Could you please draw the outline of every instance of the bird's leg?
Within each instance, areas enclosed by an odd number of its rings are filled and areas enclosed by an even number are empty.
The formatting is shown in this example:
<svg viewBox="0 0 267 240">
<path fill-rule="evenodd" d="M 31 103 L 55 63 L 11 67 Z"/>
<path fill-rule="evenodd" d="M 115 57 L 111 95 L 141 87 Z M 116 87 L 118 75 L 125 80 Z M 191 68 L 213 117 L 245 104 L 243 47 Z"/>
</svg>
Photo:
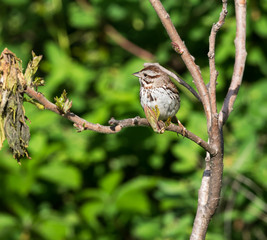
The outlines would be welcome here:
<svg viewBox="0 0 267 240">
<path fill-rule="evenodd" d="M 169 117 L 165 122 L 165 128 L 167 128 L 171 123 L 172 117 Z"/>
</svg>

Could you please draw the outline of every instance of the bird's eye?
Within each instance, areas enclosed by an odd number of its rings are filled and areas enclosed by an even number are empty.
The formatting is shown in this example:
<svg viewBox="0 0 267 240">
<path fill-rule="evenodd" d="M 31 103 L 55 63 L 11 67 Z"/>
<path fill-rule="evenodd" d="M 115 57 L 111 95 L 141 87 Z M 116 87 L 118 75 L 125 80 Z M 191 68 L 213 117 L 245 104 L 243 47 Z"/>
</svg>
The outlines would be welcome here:
<svg viewBox="0 0 267 240">
<path fill-rule="evenodd" d="M 147 75 L 148 74 L 144 73 L 144 77 L 147 77 Z"/>
</svg>

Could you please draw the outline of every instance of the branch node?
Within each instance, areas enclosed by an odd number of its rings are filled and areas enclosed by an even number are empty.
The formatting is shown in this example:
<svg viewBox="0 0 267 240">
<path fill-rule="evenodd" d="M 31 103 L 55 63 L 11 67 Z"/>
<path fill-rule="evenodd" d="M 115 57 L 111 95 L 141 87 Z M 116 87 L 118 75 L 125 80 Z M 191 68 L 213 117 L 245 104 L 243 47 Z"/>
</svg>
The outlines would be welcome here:
<svg viewBox="0 0 267 240">
<path fill-rule="evenodd" d="M 138 120 L 140 120 L 140 116 L 135 116 L 137 117 L 133 118 L 133 123 L 134 125 L 138 125 Z"/>
<path fill-rule="evenodd" d="M 211 170 L 205 170 L 203 173 L 203 177 L 210 177 L 211 175 Z"/>
<path fill-rule="evenodd" d="M 109 125 L 117 125 L 117 121 L 113 116 L 108 122 Z"/>
<path fill-rule="evenodd" d="M 76 128 L 77 132 L 81 132 L 85 130 L 85 127 L 84 126 L 80 124 L 75 123 L 72 125 Z"/>
<path fill-rule="evenodd" d="M 164 18 L 168 19 L 169 18 L 171 17 L 169 15 L 166 11 L 166 15 L 165 13 Z"/>
<path fill-rule="evenodd" d="M 214 59 L 215 55 L 215 53 L 210 51 L 208 53 L 208 58 L 210 59 Z"/>
<path fill-rule="evenodd" d="M 184 50 L 182 49 L 181 48 L 177 43 L 173 42 L 171 42 L 172 46 L 175 51 L 176 52 L 181 55 L 184 53 Z"/>
</svg>

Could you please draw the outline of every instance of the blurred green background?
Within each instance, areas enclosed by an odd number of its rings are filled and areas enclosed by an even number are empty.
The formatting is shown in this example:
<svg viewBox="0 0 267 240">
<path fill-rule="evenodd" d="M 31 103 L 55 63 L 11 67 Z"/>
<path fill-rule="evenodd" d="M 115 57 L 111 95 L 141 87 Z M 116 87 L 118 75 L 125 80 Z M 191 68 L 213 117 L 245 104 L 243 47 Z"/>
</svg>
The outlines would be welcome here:
<svg viewBox="0 0 267 240">
<path fill-rule="evenodd" d="M 88 240 L 92 239 L 107 240 L 156 240 L 189 239 L 197 204 L 197 194 L 201 179 L 205 154 L 197 145 L 170 132 L 158 136 L 149 128 L 128 128 L 115 135 L 106 135 L 88 131 L 77 133 L 71 123 L 52 112 L 40 110 L 25 102 L 26 114 L 30 120 L 31 138 L 29 149 L 31 160 L 25 159 L 19 167 L 6 145 L 0 153 L 0 239 L 15 240 Z M 167 35 L 148 0 L 76 0 L 0 0 L 0 51 L 7 47 L 23 60 L 24 69 L 31 56 L 31 50 L 44 57 L 37 75 L 45 78 L 46 86 L 38 88 L 51 101 L 65 89 L 73 103 L 72 111 L 91 122 L 107 125 L 110 118 L 120 119 L 144 115 L 139 102 L 139 83 L 132 73 L 142 69 L 144 62 L 157 62 L 181 75 L 187 82 L 192 84 L 192 79 L 180 58 L 172 49 Z M 267 0 L 248 2 L 247 29 L 247 47 L 248 55 L 243 84 L 231 115 L 224 129 L 225 144 L 224 177 L 220 206 L 209 227 L 207 240 L 231 239 L 236 240 L 266 240 L 267 212 L 267 180 L 267 46 Z M 163 0 L 164 4 L 186 45 L 200 67 L 207 83 L 209 78 L 208 59 L 208 38 L 212 24 L 217 21 L 221 8 L 220 1 L 210 0 L 206 1 L 194 0 L 183 1 Z M 233 1 L 229 1 L 226 23 L 217 35 L 216 61 L 219 73 L 218 84 L 218 105 L 220 109 L 233 73 L 235 25 Z M 181 109 L 177 115 L 186 128 L 207 140 L 206 124 L 201 105 L 184 88 L 179 86 L 181 94 Z M 136 50 L 134 55 L 127 50 L 133 50 L 127 41 L 123 49 L 123 37 L 148 52 L 143 55 Z"/>
</svg>

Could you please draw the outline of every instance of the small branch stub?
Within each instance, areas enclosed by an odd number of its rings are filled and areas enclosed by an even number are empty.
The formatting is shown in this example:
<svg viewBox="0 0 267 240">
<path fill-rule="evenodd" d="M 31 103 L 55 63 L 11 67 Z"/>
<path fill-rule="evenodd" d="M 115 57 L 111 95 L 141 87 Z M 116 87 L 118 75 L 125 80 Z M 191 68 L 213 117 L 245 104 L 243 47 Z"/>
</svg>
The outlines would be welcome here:
<svg viewBox="0 0 267 240">
<path fill-rule="evenodd" d="M 181 49 L 177 43 L 173 42 L 171 43 L 173 48 L 175 51 L 176 52 L 181 55 L 184 53 L 184 50 Z"/>
</svg>

